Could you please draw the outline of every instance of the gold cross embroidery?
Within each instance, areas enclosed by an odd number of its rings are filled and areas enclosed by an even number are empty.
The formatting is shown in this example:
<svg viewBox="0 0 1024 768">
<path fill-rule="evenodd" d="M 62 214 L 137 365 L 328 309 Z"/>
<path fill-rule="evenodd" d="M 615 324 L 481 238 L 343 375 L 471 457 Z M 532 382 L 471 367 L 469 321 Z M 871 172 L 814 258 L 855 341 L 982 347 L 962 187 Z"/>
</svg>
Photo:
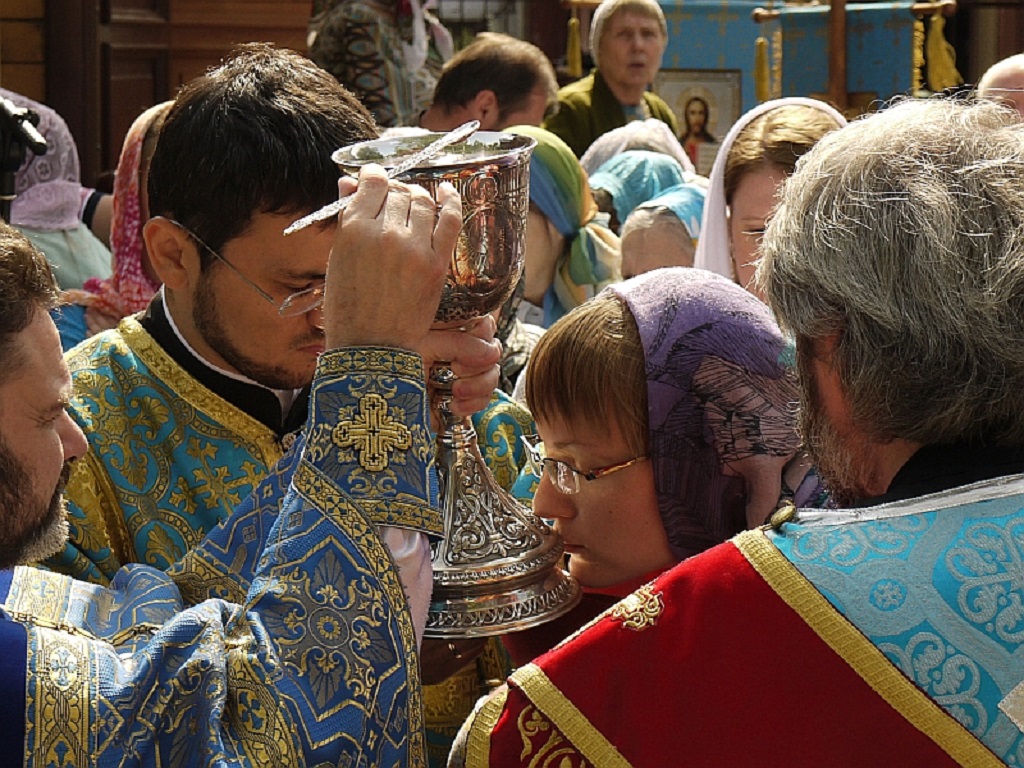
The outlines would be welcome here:
<svg viewBox="0 0 1024 768">
<path fill-rule="evenodd" d="M 354 448 L 359 452 L 358 459 L 361 467 L 369 471 L 380 471 L 386 469 L 389 463 L 389 455 L 392 450 L 409 448 L 411 444 L 411 434 L 409 429 L 399 421 L 389 416 L 386 399 L 374 393 L 361 397 L 359 405 L 360 414 L 351 420 L 338 423 L 332 431 L 332 441 L 341 448 Z"/>
</svg>

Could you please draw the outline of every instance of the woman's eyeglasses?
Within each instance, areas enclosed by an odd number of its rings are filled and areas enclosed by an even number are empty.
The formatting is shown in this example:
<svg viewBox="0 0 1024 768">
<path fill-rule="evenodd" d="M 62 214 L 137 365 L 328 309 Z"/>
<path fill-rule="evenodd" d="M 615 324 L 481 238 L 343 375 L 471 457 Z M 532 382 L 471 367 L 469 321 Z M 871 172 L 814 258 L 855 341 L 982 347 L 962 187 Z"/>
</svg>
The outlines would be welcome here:
<svg viewBox="0 0 1024 768">
<path fill-rule="evenodd" d="M 580 489 L 580 477 L 588 481 L 592 481 L 647 460 L 647 456 L 638 456 L 623 462 L 585 472 L 577 469 L 563 461 L 544 456 L 543 442 L 538 434 L 521 436 L 521 440 L 527 452 L 527 458 L 534 473 L 539 477 L 546 475 L 558 491 L 567 495 L 577 494 Z"/>
</svg>

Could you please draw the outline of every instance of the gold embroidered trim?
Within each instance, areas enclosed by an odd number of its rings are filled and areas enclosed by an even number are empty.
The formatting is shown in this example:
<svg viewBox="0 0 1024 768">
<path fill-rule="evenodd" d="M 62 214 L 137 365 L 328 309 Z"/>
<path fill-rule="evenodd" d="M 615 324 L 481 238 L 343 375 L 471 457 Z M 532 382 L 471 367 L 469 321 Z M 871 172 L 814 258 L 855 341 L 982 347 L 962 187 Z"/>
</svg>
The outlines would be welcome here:
<svg viewBox="0 0 1024 768">
<path fill-rule="evenodd" d="M 93 692 L 97 690 L 88 639 L 70 635 L 63 631 L 29 626 L 27 669 L 31 675 L 26 692 L 26 712 L 32 712 L 32 717 L 27 724 L 31 730 L 26 735 L 26 754 L 31 755 L 35 765 L 89 765 L 95 758 L 92 730 L 96 725 L 92 708 Z"/>
<path fill-rule="evenodd" d="M 199 411 L 208 415 L 241 437 L 257 446 L 263 455 L 266 467 L 271 467 L 284 455 L 272 430 L 237 407 L 205 387 L 190 375 L 164 351 L 134 317 L 125 317 L 119 325 L 118 330 L 127 345 L 148 367 L 153 378 L 160 382 Z"/>
<path fill-rule="evenodd" d="M 405 450 L 411 446 L 411 432 L 404 423 L 389 413 L 387 401 L 378 393 L 369 393 L 359 399 L 359 413 L 351 419 L 337 422 L 332 431 L 332 442 L 341 449 L 355 448 L 360 466 L 368 471 L 377 472 L 387 469 L 391 452 L 395 450 Z"/>
<path fill-rule="evenodd" d="M 470 768 L 489 768 L 490 756 L 490 737 L 504 708 L 508 693 L 507 687 L 503 686 L 485 700 L 479 711 L 472 717 L 467 742 L 465 767 Z"/>
<path fill-rule="evenodd" d="M 547 677 L 543 670 L 531 662 L 514 672 L 511 678 L 529 698 L 552 722 L 573 745 L 582 757 L 593 765 L 603 768 L 629 768 L 629 764 L 613 745 L 599 732 L 579 710 Z"/>
<path fill-rule="evenodd" d="M 77 631 L 66 625 L 64 620 L 72 586 L 70 577 L 31 567 L 17 566 L 14 570 L 13 576 L 4 607 L 13 617 L 35 625 Z"/>
<path fill-rule="evenodd" d="M 372 347 L 351 347 L 342 349 L 330 350 L 320 356 L 317 367 L 316 377 L 333 374 L 348 374 L 354 371 L 367 375 L 386 374 L 424 381 L 425 375 L 422 359 L 416 354 L 408 351 L 395 349 Z"/>
<path fill-rule="evenodd" d="M 876 692 L 911 724 L 933 741 L 959 764 L 965 766 L 1000 766 L 1005 765 L 976 738 L 893 666 L 880 650 L 835 609 L 832 605 L 767 538 L 762 530 L 753 530 L 740 533 L 732 541 L 755 569 L 786 604 Z"/>
<path fill-rule="evenodd" d="M 621 622 L 625 628 L 639 632 L 655 626 L 664 608 L 662 593 L 654 591 L 653 584 L 646 584 L 616 604 L 611 611 L 611 617 Z"/>
</svg>

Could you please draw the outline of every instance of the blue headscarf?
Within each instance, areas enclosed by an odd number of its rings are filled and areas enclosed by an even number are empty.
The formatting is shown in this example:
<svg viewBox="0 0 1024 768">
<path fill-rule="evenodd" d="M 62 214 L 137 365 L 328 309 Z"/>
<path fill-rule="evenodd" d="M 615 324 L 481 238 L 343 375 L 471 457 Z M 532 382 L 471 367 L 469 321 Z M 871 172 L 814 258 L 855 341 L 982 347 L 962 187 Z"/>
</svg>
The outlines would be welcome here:
<svg viewBox="0 0 1024 768">
<path fill-rule="evenodd" d="M 559 260 L 553 283 L 544 296 L 544 327 L 549 327 L 553 322 L 609 284 L 621 280 L 621 257 L 618 238 L 606 225 L 604 216 L 599 215 L 584 171 L 570 148 L 555 134 L 536 126 L 516 126 L 506 130 L 512 133 L 528 136 L 538 141 L 530 161 L 530 200 L 566 239 L 566 251 Z"/>
<path fill-rule="evenodd" d="M 590 177 L 591 189 L 604 189 L 611 194 L 619 223 L 624 223 L 629 214 L 638 206 L 671 187 L 684 183 L 686 179 L 682 166 L 673 158 L 663 153 L 644 150 L 627 150 L 609 159 Z"/>
<path fill-rule="evenodd" d="M 699 239 L 703 211 L 707 190 L 703 185 L 691 182 L 671 187 L 650 200 L 637 206 L 637 210 L 642 209 L 657 209 L 664 208 L 670 210 L 680 221 L 695 243 Z"/>
</svg>

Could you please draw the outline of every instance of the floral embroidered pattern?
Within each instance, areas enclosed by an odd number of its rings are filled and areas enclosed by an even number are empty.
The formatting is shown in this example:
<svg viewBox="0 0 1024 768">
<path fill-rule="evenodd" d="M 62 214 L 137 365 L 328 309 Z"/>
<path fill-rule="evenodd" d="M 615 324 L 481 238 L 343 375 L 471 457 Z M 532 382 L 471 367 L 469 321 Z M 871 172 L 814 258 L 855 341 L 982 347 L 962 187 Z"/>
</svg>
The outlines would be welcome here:
<svg viewBox="0 0 1024 768">
<path fill-rule="evenodd" d="M 537 708 L 528 704 L 522 711 L 517 719 L 517 725 L 523 746 L 520 756 L 520 763 L 531 768 L 590 768 L 591 764 L 584 759 L 544 714 Z"/>
<path fill-rule="evenodd" d="M 664 601 L 661 593 L 655 591 L 652 585 L 647 584 L 625 598 L 612 608 L 611 617 L 621 622 L 624 627 L 639 632 L 654 626 L 664 609 Z"/>
</svg>

